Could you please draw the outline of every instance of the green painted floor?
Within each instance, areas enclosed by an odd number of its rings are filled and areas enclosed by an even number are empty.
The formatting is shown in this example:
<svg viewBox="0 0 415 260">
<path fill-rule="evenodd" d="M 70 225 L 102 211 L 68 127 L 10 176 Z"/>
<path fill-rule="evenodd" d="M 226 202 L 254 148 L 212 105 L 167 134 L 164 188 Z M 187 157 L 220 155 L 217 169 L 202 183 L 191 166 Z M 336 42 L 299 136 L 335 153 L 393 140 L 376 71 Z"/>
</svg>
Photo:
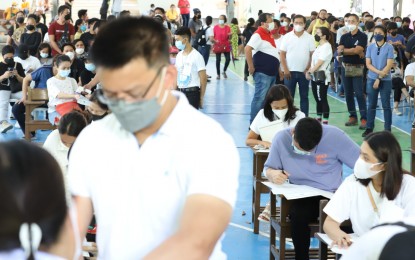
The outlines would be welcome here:
<svg viewBox="0 0 415 260">
<path fill-rule="evenodd" d="M 359 145 L 361 145 L 363 139 L 361 135 L 364 131 L 358 129 L 358 126 L 350 127 L 345 127 L 344 123 L 348 120 L 348 115 L 347 108 L 345 103 L 329 95 L 330 112 L 331 111 L 329 122 L 330 125 L 333 125 L 338 127 L 344 131 Z M 410 134 L 393 127 L 392 132 L 398 140 L 401 146 L 403 153 L 403 169 L 410 170 Z M 245 62 L 244 58 L 240 58 L 239 61 L 231 62 L 228 69 L 234 72 L 241 77 L 241 80 L 243 80 L 244 70 L 244 64 Z M 309 113 L 311 117 L 316 114 L 316 104 L 313 96 L 310 89 L 309 96 L 310 111 Z M 375 131 L 383 131 L 383 122 L 376 118 L 375 127 Z M 298 108 L 299 106 L 299 98 L 298 91 L 296 91 L 295 103 Z M 253 81 L 252 77 L 249 77 L 249 82 L 253 87 Z"/>
</svg>

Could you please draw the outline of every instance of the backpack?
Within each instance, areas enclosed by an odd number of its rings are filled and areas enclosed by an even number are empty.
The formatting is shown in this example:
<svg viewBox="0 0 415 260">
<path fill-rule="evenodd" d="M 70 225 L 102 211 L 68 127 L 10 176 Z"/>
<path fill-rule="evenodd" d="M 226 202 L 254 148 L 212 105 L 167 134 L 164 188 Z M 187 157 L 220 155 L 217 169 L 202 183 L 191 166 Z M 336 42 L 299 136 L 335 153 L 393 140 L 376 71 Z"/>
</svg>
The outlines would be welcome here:
<svg viewBox="0 0 415 260">
<path fill-rule="evenodd" d="M 195 45 L 201 46 L 205 46 L 207 43 L 206 34 L 207 28 L 208 30 L 210 26 L 208 26 L 205 28 L 202 27 L 197 33 L 195 37 Z"/>
<path fill-rule="evenodd" d="M 65 23 L 64 27 L 64 31 L 59 41 L 58 40 L 58 44 L 59 48 L 62 48 L 63 45 L 67 43 L 71 43 L 70 42 L 69 36 L 68 23 Z"/>
<path fill-rule="evenodd" d="M 26 28 L 20 28 L 22 27 L 17 28 L 15 27 L 12 37 L 11 37 L 16 45 L 20 44 L 20 40 L 22 35 L 26 32 Z"/>
</svg>

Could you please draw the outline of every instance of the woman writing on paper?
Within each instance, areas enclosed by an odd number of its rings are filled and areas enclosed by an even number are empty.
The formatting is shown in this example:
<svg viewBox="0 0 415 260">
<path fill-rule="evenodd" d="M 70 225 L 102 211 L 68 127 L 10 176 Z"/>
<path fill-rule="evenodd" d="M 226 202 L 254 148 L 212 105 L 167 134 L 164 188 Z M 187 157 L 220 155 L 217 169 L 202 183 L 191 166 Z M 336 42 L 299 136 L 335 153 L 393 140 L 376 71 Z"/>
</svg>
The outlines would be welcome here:
<svg viewBox="0 0 415 260">
<path fill-rule="evenodd" d="M 349 234 L 347 234 L 340 229 L 340 223 L 348 219 L 350 219 L 354 233 L 359 236 L 369 231 L 372 227 L 381 223 L 398 221 L 407 216 L 415 216 L 415 177 L 403 173 L 402 166 L 402 154 L 400 146 L 396 139 L 390 132 L 385 131 L 373 133 L 367 136 L 361 146 L 361 154 L 354 167 L 354 174 L 346 178 L 323 211 L 328 215 L 323 227 L 325 232 L 333 241 L 333 244 L 342 247 L 347 247 L 351 243 Z"/>
<path fill-rule="evenodd" d="M 295 127 L 295 126 L 299 120 L 305 117 L 305 114 L 295 107 L 292 97 L 289 92 L 288 88 L 283 85 L 274 85 L 269 89 L 264 102 L 264 107 L 258 113 L 252 123 L 246 141 L 246 145 L 252 147 L 256 145 L 260 145 L 267 149 L 270 148 L 271 144 L 270 142 L 264 141 L 258 139 L 260 135 L 259 130 L 262 127 L 268 125 L 272 122 L 277 121 L 282 121 L 283 125 L 282 129 L 289 127 Z"/>
</svg>

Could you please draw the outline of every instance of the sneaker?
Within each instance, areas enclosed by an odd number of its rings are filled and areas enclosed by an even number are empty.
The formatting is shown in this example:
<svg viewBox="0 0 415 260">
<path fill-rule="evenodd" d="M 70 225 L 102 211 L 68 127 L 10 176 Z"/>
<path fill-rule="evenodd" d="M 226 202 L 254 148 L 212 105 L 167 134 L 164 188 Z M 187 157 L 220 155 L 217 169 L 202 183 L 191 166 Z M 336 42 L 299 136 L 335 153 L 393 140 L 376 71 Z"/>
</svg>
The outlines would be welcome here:
<svg viewBox="0 0 415 260">
<path fill-rule="evenodd" d="M 328 125 L 328 120 L 323 120 L 322 123 L 326 125 Z"/>
<path fill-rule="evenodd" d="M 13 128 L 13 126 L 7 121 L 5 120 L 1 122 L 0 127 L 0 133 L 5 133 Z"/>
<path fill-rule="evenodd" d="M 359 129 L 362 130 L 366 129 L 367 121 L 366 119 L 361 119 L 361 123 L 360 124 Z"/>
<path fill-rule="evenodd" d="M 347 121 L 345 124 L 345 126 L 356 126 L 357 124 L 357 119 L 354 117 L 349 117 L 348 123 Z"/>
<path fill-rule="evenodd" d="M 394 108 L 393 110 L 394 114 L 398 115 L 396 116 L 401 116 L 402 115 L 402 111 L 401 113 L 398 108 Z"/>
<path fill-rule="evenodd" d="M 227 79 L 228 78 L 226 73 L 225 70 L 222 74 L 225 79 Z"/>
<path fill-rule="evenodd" d="M 365 137 L 373 132 L 373 130 L 371 129 L 366 128 L 366 130 L 362 133 L 362 137 Z"/>
</svg>

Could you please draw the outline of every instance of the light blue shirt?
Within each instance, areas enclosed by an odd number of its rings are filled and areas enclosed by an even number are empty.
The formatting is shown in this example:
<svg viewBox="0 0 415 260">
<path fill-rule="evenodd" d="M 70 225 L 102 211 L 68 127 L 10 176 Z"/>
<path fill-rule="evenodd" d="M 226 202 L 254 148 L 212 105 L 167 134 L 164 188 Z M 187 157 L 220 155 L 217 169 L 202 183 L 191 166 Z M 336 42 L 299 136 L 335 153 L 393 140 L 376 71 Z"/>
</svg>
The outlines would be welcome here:
<svg viewBox="0 0 415 260">
<path fill-rule="evenodd" d="M 340 186 L 342 179 L 343 163 L 349 167 L 354 169 L 354 165 L 360 154 L 360 150 L 356 143 L 349 138 L 343 131 L 338 128 L 333 126 L 323 125 L 323 133 L 321 141 L 311 153 L 311 155 L 300 155 L 295 153 L 292 146 L 292 138 L 291 129 L 287 129 L 280 132 L 273 139 L 268 158 L 265 164 L 265 169 L 270 168 L 279 170 L 283 170 L 290 174 L 289 179 L 291 183 L 299 185 L 306 185 L 327 191 L 334 192 Z"/>
<path fill-rule="evenodd" d="M 392 45 L 386 42 L 380 47 L 378 47 L 377 43 L 373 43 L 368 46 L 366 53 L 366 58 L 370 58 L 371 59 L 371 63 L 376 69 L 381 70 L 386 66 L 388 58 L 389 59 L 394 59 L 394 49 Z M 368 70 L 368 78 L 373 79 L 373 80 L 377 79 L 379 75 L 376 73 L 370 70 Z M 391 76 L 390 72 L 381 80 L 391 80 Z"/>
</svg>

